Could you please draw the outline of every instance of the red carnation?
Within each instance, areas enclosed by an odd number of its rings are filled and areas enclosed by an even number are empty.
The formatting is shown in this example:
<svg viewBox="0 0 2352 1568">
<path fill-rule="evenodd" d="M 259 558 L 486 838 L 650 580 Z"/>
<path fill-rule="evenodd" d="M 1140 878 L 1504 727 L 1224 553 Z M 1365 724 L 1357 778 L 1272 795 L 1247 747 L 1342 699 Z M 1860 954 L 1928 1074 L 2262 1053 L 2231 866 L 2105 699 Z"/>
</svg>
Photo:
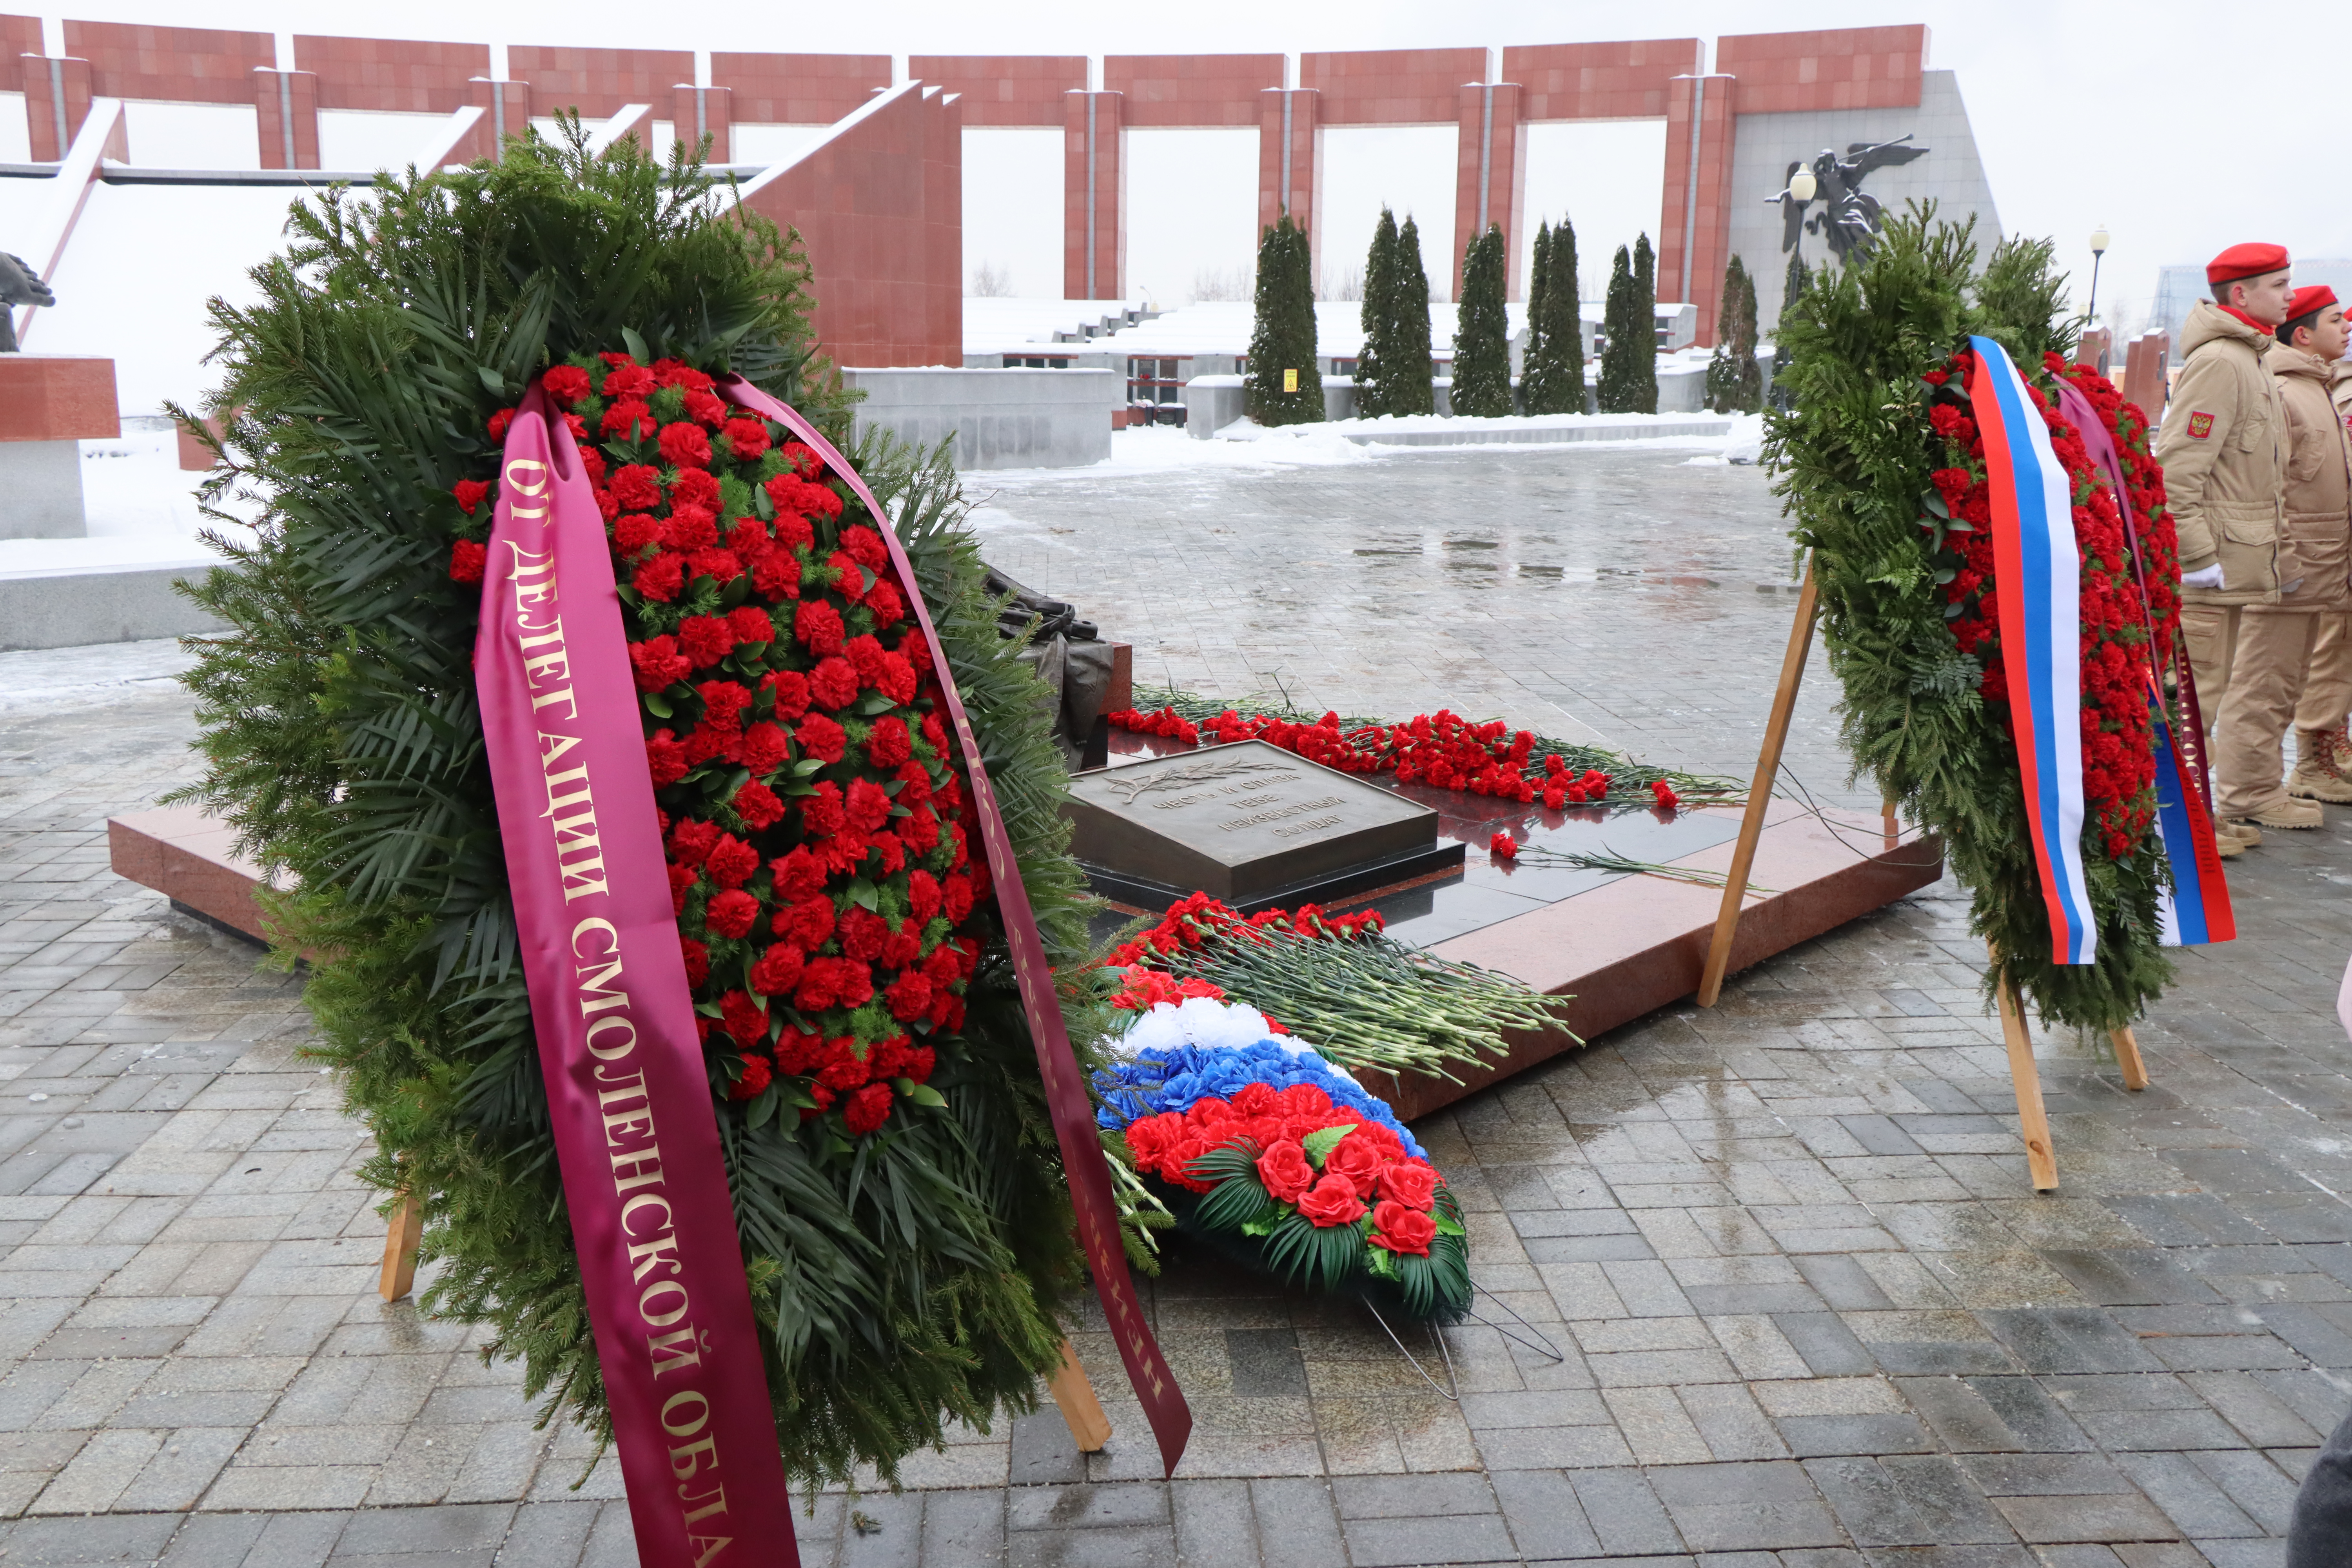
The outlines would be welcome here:
<svg viewBox="0 0 2352 1568">
<path fill-rule="evenodd" d="M 749 563 L 755 588 L 762 597 L 772 600 L 796 598 L 799 593 L 800 565 L 788 552 L 772 548 L 753 552 L 744 557 Z"/>
<path fill-rule="evenodd" d="M 711 458 L 711 449 L 708 433 L 698 426 L 683 421 L 661 426 L 658 446 L 662 458 L 673 467 L 683 468 L 706 468 Z"/>
<path fill-rule="evenodd" d="M 701 469 L 684 469 L 669 486 L 668 496 L 673 508 L 691 506 L 716 512 L 720 503 L 720 491 L 717 479 Z"/>
<path fill-rule="evenodd" d="M 730 733 L 740 730 L 742 714 L 752 703 L 751 692 L 736 681 L 720 679 L 701 682 L 695 689 L 704 704 L 706 721 Z"/>
<path fill-rule="evenodd" d="M 690 986 L 699 986 L 708 977 L 709 970 L 708 949 L 702 942 L 681 936 L 680 943 L 682 958 Z"/>
<path fill-rule="evenodd" d="M 908 907 L 917 920 L 927 922 L 938 914 L 940 903 L 940 890 L 937 880 L 928 870 L 918 870 L 910 876 L 907 895 Z"/>
<path fill-rule="evenodd" d="M 461 479 L 453 486 L 452 492 L 462 510 L 469 516 L 473 516 L 490 489 L 488 482 L 477 479 Z"/>
<path fill-rule="evenodd" d="M 1507 830 L 1494 834 L 1490 842 L 1490 854 L 1506 861 L 1515 859 L 1519 847 Z"/>
<path fill-rule="evenodd" d="M 561 406 L 567 409 L 591 395 L 593 389 L 587 372 L 576 366 L 565 364 L 552 367 L 541 377 L 541 384 L 551 399 Z"/>
<path fill-rule="evenodd" d="M 727 420 L 724 428 L 724 437 L 734 457 L 740 461 L 755 461 L 769 449 L 772 440 L 764 423 L 756 418 L 739 417 Z"/>
<path fill-rule="evenodd" d="M 771 945 L 751 968 L 750 978 L 751 987 L 766 996 L 788 995 L 797 984 L 805 967 L 806 954 L 800 949 L 784 942 Z"/>
<path fill-rule="evenodd" d="M 783 731 L 775 724 L 761 722 L 751 726 L 745 731 L 739 759 L 755 778 L 763 778 L 776 770 L 789 756 L 788 740 Z"/>
<path fill-rule="evenodd" d="M 650 511 L 661 505 L 663 498 L 658 479 L 658 470 L 647 465 L 634 464 L 622 467 L 612 473 L 609 487 L 614 496 L 625 510 L 635 511 Z"/>
<path fill-rule="evenodd" d="M 698 872 L 690 867 L 673 865 L 667 868 L 667 877 L 671 889 L 674 916 L 683 916 L 688 893 L 698 881 Z"/>
<path fill-rule="evenodd" d="M 780 719 L 797 719 L 807 712 L 810 701 L 809 683 L 805 675 L 796 671 L 773 671 L 762 679 L 762 684 L 773 693 L 774 711 Z"/>
<path fill-rule="evenodd" d="M 866 745 L 866 753 L 869 763 L 879 771 L 893 771 L 907 763 L 911 758 L 911 738 L 902 719 L 893 715 L 883 719 L 875 725 L 869 734 Z"/>
<path fill-rule="evenodd" d="M 660 729 L 646 743 L 650 775 L 655 788 L 665 788 L 683 777 L 688 770 L 683 746 L 669 729 Z"/>
<path fill-rule="evenodd" d="M 712 896 L 706 910 L 706 923 L 711 931 L 722 937 L 741 938 L 749 932 L 759 913 L 758 900 L 752 895 L 739 889 L 721 891 Z"/>
<path fill-rule="evenodd" d="M 889 933 L 888 926 L 878 915 L 862 907 L 853 906 L 841 915 L 838 928 L 842 950 L 849 957 L 869 963 L 879 956 Z"/>
<path fill-rule="evenodd" d="M 1383 1201 L 1373 1209 L 1374 1231 L 1369 1239 L 1372 1245 L 1398 1253 L 1426 1257 L 1436 1233 L 1435 1224 L 1430 1214 L 1396 1202 Z"/>
<path fill-rule="evenodd" d="M 853 1136 L 863 1136 L 879 1129 L 887 1119 L 893 1101 L 892 1089 L 885 1083 L 869 1083 L 852 1093 L 843 1104 L 843 1116 L 848 1131 Z"/>
<path fill-rule="evenodd" d="M 674 552 L 663 552 L 638 567 L 632 577 L 633 587 L 645 597 L 665 603 L 673 600 L 684 586 L 683 558 Z"/>
<path fill-rule="evenodd" d="M 776 540 L 788 550 L 808 550 L 814 547 L 814 538 L 813 527 L 806 519 L 794 512 L 780 511 L 772 525 Z"/>
<path fill-rule="evenodd" d="M 799 900 L 779 911 L 771 922 L 773 934 L 793 941 L 804 948 L 814 950 L 830 938 L 835 930 L 836 913 L 831 900 L 817 894 L 813 884 Z M 782 887 L 786 879 L 780 870 L 778 886 Z M 808 851 L 802 849 L 793 854 L 806 856 Z M 787 859 L 775 863 L 780 867 L 786 864 Z"/>
<path fill-rule="evenodd" d="M 835 575 L 835 590 L 854 604 L 862 598 L 868 584 L 868 577 L 865 570 L 855 559 L 845 552 L 837 551 L 828 557 L 825 565 Z"/>
<path fill-rule="evenodd" d="M 746 782 L 738 788 L 730 803 L 745 822 L 755 830 L 763 830 L 784 816 L 785 808 L 782 801 L 767 785 L 755 779 Z"/>
<path fill-rule="evenodd" d="M 761 858 L 752 847 L 731 835 L 721 834 L 705 860 L 713 882 L 722 889 L 740 889 L 759 868 Z"/>
<path fill-rule="evenodd" d="M 838 710 L 855 701 L 858 694 L 859 685 L 856 670 L 847 659 L 835 656 L 822 658 L 809 676 L 809 688 L 813 700 L 819 706 Z"/>
<path fill-rule="evenodd" d="M 794 633 L 796 637 L 814 653 L 821 656 L 841 653 L 844 644 L 844 629 L 840 614 L 831 605 L 812 599 L 799 605 L 794 615 Z"/>
<path fill-rule="evenodd" d="M 448 573 L 453 581 L 468 584 L 481 582 L 486 574 L 488 553 L 484 544 L 469 540 L 458 540 L 453 545 Z"/>
<path fill-rule="evenodd" d="M 796 734 L 803 752 L 829 764 L 840 762 L 846 752 L 846 736 L 840 724 L 824 715 L 812 713 L 800 722 Z"/>
<path fill-rule="evenodd" d="M 858 524 L 844 530 L 841 536 L 843 549 L 854 559 L 879 573 L 889 561 L 887 546 L 878 532 L 865 524 Z"/>
<path fill-rule="evenodd" d="M 614 402 L 604 414 L 599 427 L 601 435 L 626 441 L 634 441 L 653 434 L 658 426 L 647 405 L 635 397 Z"/>
<path fill-rule="evenodd" d="M 732 552 L 721 549 L 707 549 L 693 552 L 687 559 L 688 572 L 692 577 L 708 576 L 723 586 L 742 574 L 741 562 Z"/>
<path fill-rule="evenodd" d="M 886 996 L 892 1016 L 903 1022 L 912 1022 L 926 1016 L 931 1003 L 931 984 L 919 972 L 910 971 L 903 973 L 887 991 Z"/>
<path fill-rule="evenodd" d="M 1680 806 L 1680 799 L 1666 780 L 1661 779 L 1653 782 L 1651 789 L 1657 806 L 1669 809 Z"/>
<path fill-rule="evenodd" d="M 683 400 L 683 406 L 688 417 L 706 426 L 716 428 L 727 419 L 730 406 L 710 392 L 697 389 L 687 392 Z"/>
<path fill-rule="evenodd" d="M 737 643 L 760 644 L 775 640 L 775 628 L 767 612 L 756 606 L 745 605 L 730 612 L 727 619 L 734 639 Z"/>
<path fill-rule="evenodd" d="M 691 668 L 690 660 L 679 654 L 676 639 L 667 635 L 629 645 L 629 655 L 638 689 L 648 692 L 658 691 L 686 678 Z"/>
<path fill-rule="evenodd" d="M 886 577 L 877 581 L 867 592 L 863 602 L 873 616 L 877 627 L 886 627 L 898 622 L 906 613 L 904 601 L 896 586 Z"/>
<path fill-rule="evenodd" d="M 607 354 L 603 356 L 609 367 L 603 386 L 603 395 L 609 398 L 648 395 L 656 389 L 655 377 L 649 370 L 635 363 L 626 356 Z"/>
<path fill-rule="evenodd" d="M 716 544 L 719 537 L 714 514 L 709 509 L 690 503 L 674 503 L 672 515 L 661 526 L 662 542 L 670 548 L 685 552 L 705 550 Z"/>
<path fill-rule="evenodd" d="M 685 618 L 679 628 L 678 646 L 697 668 L 717 664 L 732 651 L 735 640 L 731 626 L 726 619 L 715 616 L 697 616 Z"/>
<path fill-rule="evenodd" d="M 860 777 L 852 782 L 845 796 L 845 815 L 850 824 L 862 831 L 872 833 L 888 820 L 892 806 L 890 796 L 875 781 Z"/>
<path fill-rule="evenodd" d="M 745 1053 L 739 1058 L 743 1068 L 741 1076 L 729 1088 L 729 1100 L 740 1101 L 752 1099 L 768 1088 L 772 1079 L 772 1071 L 766 1057 Z"/>
<path fill-rule="evenodd" d="M 487 427 L 489 437 L 493 440 L 502 441 L 518 412 L 514 407 L 497 411 L 489 418 Z"/>
<path fill-rule="evenodd" d="M 579 456 L 584 471 L 593 486 L 601 487 L 606 483 L 607 476 L 606 463 L 603 456 L 592 447 L 583 443 L 580 447 Z"/>
<path fill-rule="evenodd" d="M 656 542 L 660 535 L 661 525 L 657 520 L 642 513 L 631 513 L 618 518 L 614 524 L 614 542 L 618 552 L 625 556 L 634 556 Z"/>
<path fill-rule="evenodd" d="M 748 994 L 740 990 L 729 990 L 721 999 L 722 1015 L 728 1033 L 743 1045 L 752 1045 L 764 1041 L 769 1023 L 765 1012 Z"/>
</svg>

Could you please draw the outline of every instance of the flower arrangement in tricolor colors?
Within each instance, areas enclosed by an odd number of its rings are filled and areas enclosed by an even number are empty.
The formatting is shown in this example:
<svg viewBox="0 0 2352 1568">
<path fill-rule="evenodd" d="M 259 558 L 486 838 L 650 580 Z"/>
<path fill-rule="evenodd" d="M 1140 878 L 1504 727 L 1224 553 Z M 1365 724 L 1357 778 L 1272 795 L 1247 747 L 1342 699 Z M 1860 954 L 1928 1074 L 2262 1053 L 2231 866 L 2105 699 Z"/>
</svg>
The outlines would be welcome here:
<svg viewBox="0 0 2352 1568">
<path fill-rule="evenodd" d="M 1506 1052 L 1505 1030 L 1557 1027 L 1549 1001 L 1507 976 L 1435 955 L 1385 936 L 1378 910 L 1334 915 L 1313 904 L 1246 915 L 1198 891 L 1172 905 L 1160 923 L 1108 955 L 1129 996 L 1125 1005 L 1203 994 L 1244 1000 L 1318 1040 L 1325 1056 L 1349 1068 L 1449 1076 L 1451 1063 L 1477 1064 Z"/>
<path fill-rule="evenodd" d="M 1953 872 L 1972 892 L 1972 924 L 1995 953 L 1988 987 L 2016 984 L 2046 1021 L 2107 1030 L 2130 1023 L 2170 980 L 2158 912 L 2173 874 L 2157 828 L 2150 694 L 2153 677 L 2172 666 L 2179 616 L 2178 548 L 2144 415 L 2091 367 L 2069 364 L 2074 342 L 2065 287 L 2047 241 L 2005 240 L 1979 263 L 1972 225 L 1936 221 L 1931 207 L 1890 219 L 1880 241 L 1858 265 L 1821 273 L 1784 316 L 1780 344 L 1790 361 L 1775 380 L 1790 406 L 1769 417 L 1766 458 L 1813 564 L 1829 658 L 1843 688 L 1843 738 L 1858 771 L 1940 842 Z M 2026 805 L 2000 630 L 2004 584 L 1995 567 L 1987 456 L 1969 391 L 1982 370 L 1968 342 L 1973 334 L 2001 344 L 2065 479 L 2079 568 L 2083 822 L 2080 847 L 2095 962 L 2058 963 Z M 2062 386 L 2081 394 L 2116 455 L 2140 552 L 2136 563 L 2110 480 L 2067 410 Z M 2164 691 L 2167 720 L 2176 737 L 2185 731 L 2174 691 Z"/>
<path fill-rule="evenodd" d="M 1465 1240 L 1458 1205 L 1424 1152 L 1386 1106 L 1310 1049 L 1273 1036 L 1255 1009 L 1201 996 L 1153 1005 L 1120 1042 L 1133 1058 L 1097 1074 L 1101 1125 L 1122 1135 L 1131 1158 L 1185 1226 L 1275 1275 L 1311 1289 L 1349 1290 L 1417 1319 L 1456 1320 L 1471 1299 Z"/>
<path fill-rule="evenodd" d="M 721 1090 L 758 1122 L 789 1106 L 804 1120 L 833 1112 L 851 1138 L 876 1133 L 902 1100 L 939 1108 L 932 1034 L 956 1030 L 980 942 L 957 932 L 989 889 L 984 863 L 972 861 L 929 653 L 876 528 L 844 517 L 845 490 L 783 427 L 725 403 L 709 374 L 671 359 L 647 364 L 612 351 L 551 368 L 542 382 L 572 426 L 611 539 L 688 973 Z M 482 546 L 462 538 L 452 547 L 452 577 L 479 580 Z M 486 520 L 495 493 L 471 479 L 455 487 L 461 508 Z M 511 410 L 488 421 L 497 439 Z"/>
<path fill-rule="evenodd" d="M 1679 806 L 1685 795 L 1706 802 L 1736 795 L 1736 782 L 1652 768 L 1591 747 L 1572 745 L 1493 721 L 1474 722 L 1445 710 L 1393 725 L 1328 712 L 1316 719 L 1293 710 L 1255 704 L 1221 706 L 1180 691 L 1146 693 L 1160 703 L 1156 710 L 1128 709 L 1107 715 L 1112 727 L 1191 744 L 1260 740 L 1339 772 L 1393 775 L 1399 783 L 1418 783 L 1559 810 L 1585 805 Z"/>
</svg>

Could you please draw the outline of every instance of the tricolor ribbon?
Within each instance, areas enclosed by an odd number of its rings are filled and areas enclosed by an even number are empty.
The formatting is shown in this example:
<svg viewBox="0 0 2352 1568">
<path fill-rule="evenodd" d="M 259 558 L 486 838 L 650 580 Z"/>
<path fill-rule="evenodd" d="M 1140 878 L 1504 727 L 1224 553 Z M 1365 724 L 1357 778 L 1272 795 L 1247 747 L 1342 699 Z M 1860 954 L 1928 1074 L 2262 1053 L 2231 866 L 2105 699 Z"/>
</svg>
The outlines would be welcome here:
<svg viewBox="0 0 2352 1568">
<path fill-rule="evenodd" d="M 2068 479 L 2027 385 L 2000 345 L 1988 337 L 1971 337 L 1976 364 L 1968 390 L 1987 457 L 2002 655 L 2031 838 L 2052 932 L 2052 962 L 2062 965 L 2095 963 L 2097 940 L 2080 846 L 2084 818 L 2081 725 L 2079 567 Z"/>
<path fill-rule="evenodd" d="M 845 481 L 869 512 L 905 587 L 908 605 L 925 638 L 950 726 L 961 747 L 973 805 L 1071 1195 L 1079 1238 L 1131 1384 L 1156 1438 L 1166 1472 L 1172 1474 L 1188 1441 L 1192 1417 L 1142 1312 L 1126 1262 L 1110 1173 L 1097 1136 L 1095 1112 L 1066 1032 L 1053 974 L 1005 825 L 947 658 L 906 552 L 884 507 L 844 456 L 805 416 L 736 375 L 719 378 L 717 390 L 725 400 L 782 424 L 816 454 L 831 474 Z"/>
<path fill-rule="evenodd" d="M 2085 395 L 2062 378 L 2057 382 L 2061 409 L 2106 475 L 2132 559 L 2147 637 L 2148 693 L 2159 843 L 2171 870 L 2170 886 L 2158 890 L 2159 946 L 2194 945 L 2235 940 L 2234 917 L 2216 842 L 2212 816 L 2196 780 L 2199 773 L 2175 746 L 2160 690 L 2167 651 L 2157 639 L 2144 557 L 2119 454 L 2102 417 Z M 2192 729 L 2197 726 L 2193 679 L 2184 660 L 2179 671 L 2187 717 Z"/>
</svg>

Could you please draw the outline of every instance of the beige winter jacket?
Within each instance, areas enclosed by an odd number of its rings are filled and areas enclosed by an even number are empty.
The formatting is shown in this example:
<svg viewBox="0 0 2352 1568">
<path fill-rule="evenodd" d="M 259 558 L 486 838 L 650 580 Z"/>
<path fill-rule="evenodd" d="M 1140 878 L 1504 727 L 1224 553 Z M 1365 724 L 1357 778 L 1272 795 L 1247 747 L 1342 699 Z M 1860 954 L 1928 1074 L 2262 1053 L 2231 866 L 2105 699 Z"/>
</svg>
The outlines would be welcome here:
<svg viewBox="0 0 2352 1568">
<path fill-rule="evenodd" d="M 2223 605 L 2278 602 L 2280 584 L 2299 575 L 2284 542 L 2285 418 L 2276 378 L 2263 366 L 2263 345 L 2274 341 L 2206 300 L 2197 303 L 2188 318 L 2181 338 L 2184 358 L 2157 443 L 2156 455 L 2164 468 L 2168 504 L 2178 528 L 2180 564 L 2185 574 L 2221 562 L 2224 583 L 2221 589 L 2183 588 L 2188 602 Z"/>
<path fill-rule="evenodd" d="M 2288 457 L 2284 499 L 2286 536 L 2302 575 L 2301 584 L 2282 602 L 2288 605 L 2338 611 L 2352 606 L 2352 441 L 2331 395 L 2340 364 L 2282 344 L 2268 350 L 2264 363 L 2278 381 L 2286 418 Z"/>
</svg>

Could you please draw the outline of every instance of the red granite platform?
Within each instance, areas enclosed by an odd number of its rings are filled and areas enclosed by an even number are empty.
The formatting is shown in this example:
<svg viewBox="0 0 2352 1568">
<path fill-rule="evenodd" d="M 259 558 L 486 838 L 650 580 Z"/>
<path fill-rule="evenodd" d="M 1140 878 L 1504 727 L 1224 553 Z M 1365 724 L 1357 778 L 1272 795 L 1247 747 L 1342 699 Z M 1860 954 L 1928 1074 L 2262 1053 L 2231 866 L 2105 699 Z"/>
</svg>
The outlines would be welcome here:
<svg viewBox="0 0 2352 1568">
<path fill-rule="evenodd" d="M 127 879 L 165 894 L 178 907 L 257 942 L 267 942 L 262 916 L 253 895 L 262 880 L 260 868 L 234 854 L 235 830 L 194 807 L 171 807 L 130 814 L 108 820 L 110 868 Z"/>
</svg>

